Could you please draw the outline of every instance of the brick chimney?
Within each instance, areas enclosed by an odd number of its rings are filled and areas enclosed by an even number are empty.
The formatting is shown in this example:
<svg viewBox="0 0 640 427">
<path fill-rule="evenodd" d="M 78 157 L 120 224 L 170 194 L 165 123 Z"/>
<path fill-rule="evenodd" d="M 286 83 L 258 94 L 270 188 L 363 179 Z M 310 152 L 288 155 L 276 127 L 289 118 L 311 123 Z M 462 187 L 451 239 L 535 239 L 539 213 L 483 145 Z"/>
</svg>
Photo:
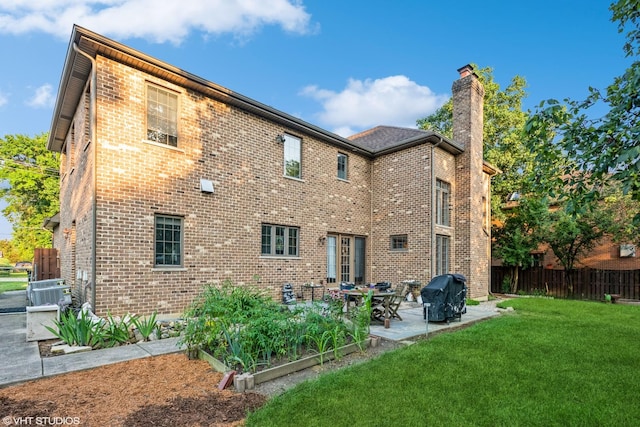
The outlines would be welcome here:
<svg viewBox="0 0 640 427">
<path fill-rule="evenodd" d="M 483 172 L 483 107 L 484 89 L 476 73 L 469 64 L 457 69 L 461 77 L 453 83 L 453 140 L 464 147 L 464 152 L 456 157 L 456 178 L 454 200 L 455 231 L 452 272 L 466 275 L 470 297 L 483 299 L 489 295 L 490 238 L 486 228 L 486 219 L 489 194 L 489 179 Z"/>
</svg>

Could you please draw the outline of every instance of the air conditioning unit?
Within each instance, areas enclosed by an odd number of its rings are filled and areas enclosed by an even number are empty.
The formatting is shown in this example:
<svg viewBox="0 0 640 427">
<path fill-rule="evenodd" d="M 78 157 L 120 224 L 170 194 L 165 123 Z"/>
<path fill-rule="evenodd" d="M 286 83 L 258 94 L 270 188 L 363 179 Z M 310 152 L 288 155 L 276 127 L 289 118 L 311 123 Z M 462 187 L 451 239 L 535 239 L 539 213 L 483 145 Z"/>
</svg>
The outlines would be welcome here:
<svg viewBox="0 0 640 427">
<path fill-rule="evenodd" d="M 636 256 L 636 249 L 635 245 L 631 244 L 621 244 L 620 247 L 620 256 L 621 258 L 634 257 Z"/>
</svg>

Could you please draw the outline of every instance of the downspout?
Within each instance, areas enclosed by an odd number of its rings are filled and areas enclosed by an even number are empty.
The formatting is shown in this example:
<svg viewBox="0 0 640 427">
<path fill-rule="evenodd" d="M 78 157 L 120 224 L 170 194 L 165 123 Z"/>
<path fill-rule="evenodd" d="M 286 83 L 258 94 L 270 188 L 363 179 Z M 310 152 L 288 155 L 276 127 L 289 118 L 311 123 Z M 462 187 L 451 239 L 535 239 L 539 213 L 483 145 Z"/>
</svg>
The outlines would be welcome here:
<svg viewBox="0 0 640 427">
<path fill-rule="evenodd" d="M 431 237 L 430 269 L 431 277 L 429 280 L 435 276 L 435 268 L 436 260 L 435 256 L 436 244 L 435 228 L 436 214 L 436 198 L 435 185 L 436 181 L 435 164 L 435 150 L 443 141 L 442 137 L 439 137 L 439 141 L 435 144 L 431 144 L 431 188 L 430 186 L 431 194 L 431 221 L 430 219 Z"/>
<path fill-rule="evenodd" d="M 91 293 L 92 311 L 96 313 L 96 262 L 97 252 L 96 248 L 97 234 L 97 220 L 96 216 L 97 212 L 97 191 L 96 187 L 97 183 L 97 129 L 96 131 L 97 119 L 96 109 L 97 101 L 97 76 L 96 63 L 95 59 L 86 53 L 79 49 L 78 45 L 74 41 L 73 46 L 74 51 L 88 59 L 91 63 L 90 98 L 90 120 L 89 120 L 91 144 L 93 145 L 92 153 L 93 155 L 92 164 L 92 229 L 93 239 L 91 253 L 92 264 L 91 269 Z M 86 293 L 86 284 L 83 290 L 83 299 Z"/>
<path fill-rule="evenodd" d="M 374 222 L 373 219 L 374 209 L 373 205 L 374 193 L 373 188 L 374 178 L 373 174 L 375 158 L 371 160 L 370 167 L 370 185 L 369 189 L 370 199 L 370 226 L 369 239 L 371 248 L 368 252 L 370 261 L 369 264 L 369 282 L 373 282 L 373 247 L 374 243 L 373 232 L 373 226 Z"/>
</svg>

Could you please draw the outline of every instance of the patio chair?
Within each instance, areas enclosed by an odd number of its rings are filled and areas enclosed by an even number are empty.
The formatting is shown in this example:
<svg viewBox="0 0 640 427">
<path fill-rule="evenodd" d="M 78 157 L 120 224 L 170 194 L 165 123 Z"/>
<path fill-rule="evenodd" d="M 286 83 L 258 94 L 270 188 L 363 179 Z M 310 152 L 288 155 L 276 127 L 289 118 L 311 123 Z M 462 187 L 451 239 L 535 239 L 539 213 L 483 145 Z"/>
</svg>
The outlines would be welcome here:
<svg viewBox="0 0 640 427">
<path fill-rule="evenodd" d="M 402 303 L 405 299 L 405 295 L 407 290 L 407 284 L 401 283 L 395 290 L 395 295 L 389 304 L 390 318 L 396 318 L 402 321 L 401 317 L 397 311 Z"/>
</svg>

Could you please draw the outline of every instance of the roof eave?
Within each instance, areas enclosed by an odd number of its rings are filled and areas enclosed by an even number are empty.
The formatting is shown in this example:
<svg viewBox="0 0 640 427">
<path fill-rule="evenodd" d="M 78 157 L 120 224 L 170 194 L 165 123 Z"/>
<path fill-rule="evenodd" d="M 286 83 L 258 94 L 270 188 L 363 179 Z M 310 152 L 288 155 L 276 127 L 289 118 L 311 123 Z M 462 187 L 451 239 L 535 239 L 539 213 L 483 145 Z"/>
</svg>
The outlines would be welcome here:
<svg viewBox="0 0 640 427">
<path fill-rule="evenodd" d="M 76 25 L 74 26 L 63 69 L 52 120 L 47 148 L 52 151 L 61 151 L 73 117 L 64 115 L 63 111 L 68 110 L 71 104 L 76 108 L 82 92 L 76 85 L 70 85 L 71 78 L 88 79 L 90 71 L 84 67 L 78 71 L 78 61 L 89 61 L 73 49 L 76 43 L 81 49 L 94 58 L 99 54 L 112 58 L 188 88 L 205 93 L 211 97 L 266 118 L 289 128 L 307 133 L 347 150 L 371 157 L 374 153 L 367 148 L 326 130 L 199 77 L 169 64 Z"/>
<path fill-rule="evenodd" d="M 425 143 L 430 143 L 435 146 L 441 147 L 446 151 L 454 155 L 460 154 L 464 152 L 464 147 L 461 145 L 433 131 L 428 131 L 423 135 L 418 135 L 404 140 L 392 146 L 381 149 L 374 152 L 375 157 L 389 154 L 398 151 L 402 150 Z"/>
</svg>

